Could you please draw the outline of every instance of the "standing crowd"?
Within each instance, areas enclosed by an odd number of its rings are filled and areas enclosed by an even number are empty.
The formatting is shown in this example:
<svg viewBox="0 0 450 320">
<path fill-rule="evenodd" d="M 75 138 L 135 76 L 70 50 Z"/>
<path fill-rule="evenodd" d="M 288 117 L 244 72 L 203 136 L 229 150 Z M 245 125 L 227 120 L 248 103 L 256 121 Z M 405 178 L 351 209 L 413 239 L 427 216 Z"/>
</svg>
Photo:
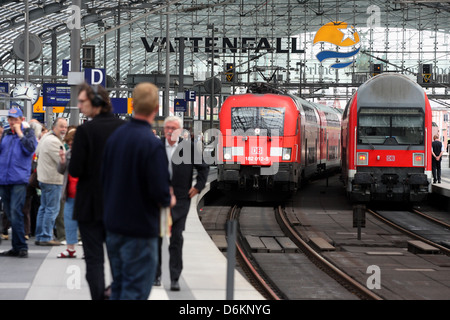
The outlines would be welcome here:
<svg viewBox="0 0 450 320">
<path fill-rule="evenodd" d="M 167 117 L 164 123 L 164 138 L 155 136 L 152 125 L 159 109 L 159 92 L 157 87 L 149 83 L 140 83 L 133 91 L 133 117 L 127 122 L 114 116 L 108 92 L 101 86 L 80 85 L 78 97 L 78 109 L 90 120 L 79 126 L 68 127 L 67 119 L 57 117 L 50 131 L 42 135 L 42 126 L 35 120 L 25 123 L 21 108 L 10 108 L 8 115 L 9 129 L 0 132 L 0 196 L 5 214 L 12 230 L 12 248 L 0 255 L 24 258 L 28 257 L 27 241 L 32 229 L 35 230 L 35 245 L 56 246 L 62 244 L 55 237 L 55 232 L 65 234 L 67 248 L 58 254 L 58 258 L 77 258 L 75 246 L 81 236 L 86 266 L 86 276 L 92 300 L 115 299 L 147 300 L 153 285 L 160 285 L 162 232 L 161 217 L 170 210 L 171 232 L 169 245 L 171 290 L 180 291 L 179 280 L 183 267 L 182 258 L 183 236 L 191 199 L 205 187 L 209 168 L 203 161 L 196 163 L 193 159 L 201 159 L 193 142 L 180 137 L 183 124 L 179 117 Z M 104 270 L 104 246 L 105 242 L 113 279 L 110 292 L 106 289 Z M 33 197 L 37 189 L 40 194 L 40 205 L 36 215 L 35 228 L 31 225 L 30 212 Z M 64 223 L 64 229 L 58 228 L 58 216 Z M 194 167 L 198 173 L 193 186 Z"/>
</svg>

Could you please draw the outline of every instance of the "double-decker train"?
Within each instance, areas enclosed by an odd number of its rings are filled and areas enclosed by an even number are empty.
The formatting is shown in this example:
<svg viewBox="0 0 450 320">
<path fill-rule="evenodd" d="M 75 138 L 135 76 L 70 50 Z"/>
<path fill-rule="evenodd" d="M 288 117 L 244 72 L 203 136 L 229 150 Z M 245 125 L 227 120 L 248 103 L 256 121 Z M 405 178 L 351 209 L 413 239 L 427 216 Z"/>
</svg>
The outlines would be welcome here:
<svg viewBox="0 0 450 320">
<path fill-rule="evenodd" d="M 342 148 L 342 171 L 344 183 L 350 200 L 355 203 L 367 203 L 373 201 L 391 201 L 416 202 L 424 200 L 431 191 L 431 158 L 432 126 L 432 114 L 430 105 L 427 95 L 419 85 L 403 75 L 388 73 L 384 73 L 370 79 L 359 88 L 347 105 L 343 114 L 341 138 Z"/>
<path fill-rule="evenodd" d="M 220 122 L 221 140 L 219 145 L 218 188 L 233 193 L 235 197 L 239 195 L 248 200 L 270 200 L 272 195 L 291 194 L 296 191 L 303 180 L 321 172 L 339 168 L 341 163 L 340 150 L 340 141 L 341 111 L 327 106 L 313 103 L 270 87 L 265 84 L 258 83 L 249 87 L 247 94 L 229 96 L 222 105 L 219 115 Z"/>
</svg>

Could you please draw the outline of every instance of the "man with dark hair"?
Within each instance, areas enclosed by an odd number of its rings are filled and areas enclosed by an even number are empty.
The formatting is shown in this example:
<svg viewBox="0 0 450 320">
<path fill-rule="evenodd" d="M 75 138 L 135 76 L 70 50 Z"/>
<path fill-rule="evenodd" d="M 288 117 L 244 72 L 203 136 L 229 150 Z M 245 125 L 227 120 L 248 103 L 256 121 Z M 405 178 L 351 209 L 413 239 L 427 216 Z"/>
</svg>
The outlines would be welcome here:
<svg viewBox="0 0 450 320">
<path fill-rule="evenodd" d="M 112 107 L 108 93 L 103 87 L 84 84 L 80 88 L 78 99 L 78 107 L 83 114 L 92 119 L 77 128 L 72 147 L 72 155 L 69 167 L 69 174 L 73 177 L 78 178 L 77 193 L 74 206 L 74 219 L 78 221 L 79 228 L 83 244 L 86 266 L 86 278 L 90 288 L 91 298 L 95 300 L 105 300 L 104 255 L 105 230 L 103 223 L 103 212 L 102 189 L 100 178 L 100 172 L 104 147 L 108 138 L 117 128 L 126 122 L 115 117 L 111 111 Z"/>
<path fill-rule="evenodd" d="M 31 172 L 32 157 L 37 145 L 37 141 L 34 132 L 31 128 L 24 128 L 23 123 L 23 112 L 18 108 L 11 108 L 8 113 L 8 121 L 10 128 L 6 130 L 0 137 L 0 197 L 3 203 L 5 212 L 11 224 L 12 230 L 12 249 L 1 253 L 2 256 L 14 256 L 24 258 L 28 257 L 28 247 L 25 239 L 24 226 L 24 218 L 22 210 L 25 202 L 26 193 L 26 189 Z"/>
</svg>

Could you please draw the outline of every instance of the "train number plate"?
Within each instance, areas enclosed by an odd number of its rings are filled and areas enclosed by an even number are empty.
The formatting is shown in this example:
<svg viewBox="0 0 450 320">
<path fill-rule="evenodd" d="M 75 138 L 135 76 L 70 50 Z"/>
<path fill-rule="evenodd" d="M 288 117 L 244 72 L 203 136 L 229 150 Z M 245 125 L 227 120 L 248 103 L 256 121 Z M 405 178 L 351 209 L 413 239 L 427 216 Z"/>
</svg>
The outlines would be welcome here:
<svg viewBox="0 0 450 320">
<path fill-rule="evenodd" d="M 395 162 L 395 155 L 390 155 L 386 156 L 386 161 L 391 162 Z"/>
</svg>

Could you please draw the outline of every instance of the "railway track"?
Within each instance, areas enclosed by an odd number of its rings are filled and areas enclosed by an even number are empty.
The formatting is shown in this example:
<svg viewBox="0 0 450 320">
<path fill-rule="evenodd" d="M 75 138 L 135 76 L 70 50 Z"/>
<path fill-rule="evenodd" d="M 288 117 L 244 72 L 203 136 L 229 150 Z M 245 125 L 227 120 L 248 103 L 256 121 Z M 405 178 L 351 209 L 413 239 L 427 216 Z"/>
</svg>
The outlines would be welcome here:
<svg viewBox="0 0 450 320">
<path fill-rule="evenodd" d="M 283 294 L 263 271 L 252 256 L 248 247 L 248 244 L 245 244 L 242 233 L 238 227 L 238 234 L 236 243 L 237 255 L 237 259 L 253 286 L 266 298 L 272 300 L 279 300 L 286 299 L 285 295 Z M 229 211 L 228 220 L 234 220 L 239 221 L 239 217 L 241 206 L 234 205 Z"/>
<path fill-rule="evenodd" d="M 327 290 L 323 288 L 334 288 L 325 293 L 319 298 L 332 299 L 347 299 L 356 298 L 370 300 L 381 300 L 381 298 L 343 272 L 314 250 L 295 230 L 287 217 L 283 208 L 279 206 L 273 210 L 273 216 L 276 226 L 267 218 L 258 221 L 265 227 L 258 226 L 254 219 L 246 219 L 253 222 L 252 230 L 259 230 L 259 234 L 254 231 L 250 233 L 245 231 L 245 226 L 239 228 L 237 246 L 238 260 L 253 284 L 257 287 L 266 298 L 275 300 L 286 299 L 296 299 L 300 296 L 309 294 L 312 298 L 316 293 L 312 291 Z M 295 244 L 296 249 L 290 248 L 290 253 L 277 252 L 271 254 L 272 258 L 269 258 L 270 253 L 255 253 L 249 244 L 247 238 L 260 236 L 266 240 L 268 234 L 281 236 L 280 232 Z M 281 284 L 283 276 L 273 270 L 273 265 L 278 265 L 282 273 L 291 273 L 289 282 L 295 282 L 295 273 L 310 273 L 312 268 L 317 269 L 309 279 L 305 279 L 298 282 L 298 291 L 305 291 L 305 280 L 313 289 L 308 293 L 304 292 L 300 293 L 296 292 L 296 284 L 286 285 Z M 229 219 L 239 220 L 243 208 L 235 206 L 230 210 Z M 303 270 L 306 262 L 295 263 L 300 259 L 309 260 L 307 270 Z M 288 266 L 284 269 L 283 260 L 293 261 L 292 266 Z M 311 285 L 311 281 L 316 282 Z"/>
<path fill-rule="evenodd" d="M 396 229 L 404 233 L 413 238 L 421 241 L 439 249 L 443 253 L 450 256 L 450 224 L 444 222 L 416 209 L 409 211 L 382 211 L 367 209 L 369 213 Z"/>
</svg>

